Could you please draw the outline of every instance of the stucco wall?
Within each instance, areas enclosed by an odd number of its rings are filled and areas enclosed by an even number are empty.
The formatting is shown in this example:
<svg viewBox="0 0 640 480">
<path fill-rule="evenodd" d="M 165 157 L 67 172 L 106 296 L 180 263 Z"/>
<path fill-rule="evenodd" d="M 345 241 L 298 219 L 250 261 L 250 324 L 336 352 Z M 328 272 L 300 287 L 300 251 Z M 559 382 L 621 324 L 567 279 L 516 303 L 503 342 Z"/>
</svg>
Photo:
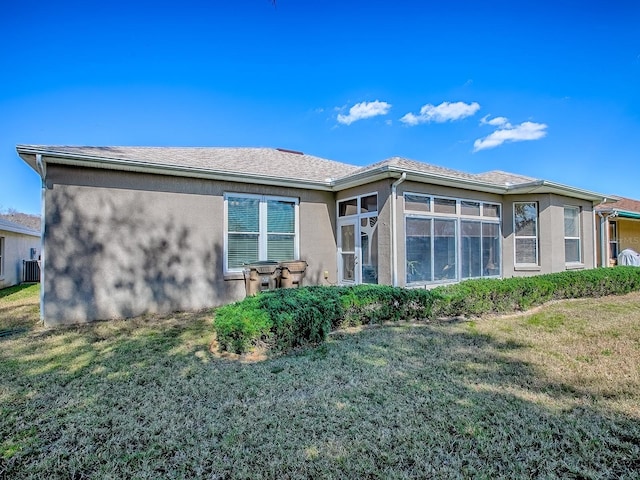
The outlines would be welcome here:
<svg viewBox="0 0 640 480">
<path fill-rule="evenodd" d="M 329 193 L 184 178 L 49 165 L 45 201 L 44 319 L 47 325 L 134 316 L 149 312 L 165 312 L 197 309 L 219 305 L 243 298 L 245 291 L 241 275 L 223 276 L 224 212 L 223 193 L 228 192 L 255 193 L 300 198 L 300 257 L 309 263 L 307 283 L 322 283 L 324 271 L 329 271 L 335 281 L 336 264 L 335 219 L 333 195 Z"/>
<path fill-rule="evenodd" d="M 37 259 L 40 252 L 40 238 L 29 235 L 0 230 L 0 237 L 4 237 L 4 255 L 2 260 L 3 264 L 3 271 L 0 277 L 0 288 L 4 288 L 16 285 L 22 282 L 23 274 L 23 260 L 31 260 L 31 248 L 36 248 L 36 254 L 35 259 Z"/>
<path fill-rule="evenodd" d="M 593 214 L 593 208 L 591 202 L 550 194 L 530 195 L 505 196 L 503 223 L 503 277 L 522 276 L 558 272 L 574 268 L 595 268 L 594 256 L 595 252 Z M 516 267 L 514 254 L 513 211 L 513 202 L 538 202 L 539 214 L 538 232 L 539 242 L 539 267 Z M 569 265 L 565 264 L 564 235 L 564 206 L 576 206 L 581 208 L 580 220 L 581 238 L 581 263 L 576 265 Z"/>
</svg>

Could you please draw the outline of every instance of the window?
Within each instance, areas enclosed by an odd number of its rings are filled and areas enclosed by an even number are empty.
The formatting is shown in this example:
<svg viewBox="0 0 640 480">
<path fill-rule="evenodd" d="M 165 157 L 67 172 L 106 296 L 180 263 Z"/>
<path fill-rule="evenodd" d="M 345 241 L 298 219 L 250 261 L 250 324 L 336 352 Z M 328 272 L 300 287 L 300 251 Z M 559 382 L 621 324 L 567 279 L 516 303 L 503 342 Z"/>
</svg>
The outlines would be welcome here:
<svg viewBox="0 0 640 480">
<path fill-rule="evenodd" d="M 4 241 L 4 237 L 0 237 L 0 277 L 4 277 L 4 245 L 5 245 Z"/>
<path fill-rule="evenodd" d="M 437 197 L 423 194 L 404 193 L 405 217 L 406 284 L 455 281 L 459 279 L 501 276 L 501 260 L 500 205 L 478 201 Z"/>
<path fill-rule="evenodd" d="M 610 259 L 617 259 L 619 246 L 618 241 L 618 233 L 617 222 L 609 221 L 609 255 Z"/>
<path fill-rule="evenodd" d="M 515 246 L 515 265 L 538 265 L 538 231 L 537 227 L 538 211 L 538 207 L 536 202 L 514 202 L 514 224 Z"/>
<path fill-rule="evenodd" d="M 564 228 L 565 250 L 565 263 L 581 263 L 580 220 L 580 207 L 564 206 Z"/>
<path fill-rule="evenodd" d="M 294 259 L 298 257 L 298 223 L 297 219 L 298 199 L 255 195 L 225 194 L 225 271 L 240 271 L 244 264 L 266 260 L 281 261 Z"/>
</svg>

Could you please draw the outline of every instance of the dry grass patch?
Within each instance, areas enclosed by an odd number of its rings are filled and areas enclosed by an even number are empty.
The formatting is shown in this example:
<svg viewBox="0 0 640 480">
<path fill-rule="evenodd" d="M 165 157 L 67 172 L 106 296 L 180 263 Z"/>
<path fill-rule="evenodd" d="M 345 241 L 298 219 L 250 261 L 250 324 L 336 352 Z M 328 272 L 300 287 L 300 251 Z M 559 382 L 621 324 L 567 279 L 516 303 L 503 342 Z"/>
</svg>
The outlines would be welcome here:
<svg viewBox="0 0 640 480">
<path fill-rule="evenodd" d="M 407 324 L 335 333 L 324 346 L 254 363 L 244 363 L 211 354 L 211 314 L 204 312 L 112 322 L 49 331 L 41 328 L 0 340 L 0 478 L 428 478 L 636 478 L 640 465 L 640 420 L 631 403 L 640 403 L 637 375 L 638 331 L 629 315 L 640 307 L 640 295 L 564 303 L 537 311 L 534 315 L 469 322 L 454 321 L 429 324 Z M 580 355 L 593 356 L 594 370 L 585 378 Z M 598 309 L 608 318 L 585 316 Z"/>
</svg>

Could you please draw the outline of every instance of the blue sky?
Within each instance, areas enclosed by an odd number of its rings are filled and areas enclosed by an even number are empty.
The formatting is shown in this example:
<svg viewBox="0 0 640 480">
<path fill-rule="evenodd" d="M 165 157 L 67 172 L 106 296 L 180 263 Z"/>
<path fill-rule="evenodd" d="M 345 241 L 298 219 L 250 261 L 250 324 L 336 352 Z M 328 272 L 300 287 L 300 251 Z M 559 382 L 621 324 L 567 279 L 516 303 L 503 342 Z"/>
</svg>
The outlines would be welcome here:
<svg viewBox="0 0 640 480">
<path fill-rule="evenodd" d="M 39 177 L 16 156 L 15 144 L 193 146 L 258 146 L 287 148 L 363 166 L 395 155 L 475 173 L 500 169 L 604 193 L 640 199 L 640 1 L 515 1 L 348 1 L 278 0 L 275 8 L 268 0 L 112 2 L 26 1 L 2 2 L 0 19 L 0 206 L 38 214 L 40 210 Z"/>
</svg>

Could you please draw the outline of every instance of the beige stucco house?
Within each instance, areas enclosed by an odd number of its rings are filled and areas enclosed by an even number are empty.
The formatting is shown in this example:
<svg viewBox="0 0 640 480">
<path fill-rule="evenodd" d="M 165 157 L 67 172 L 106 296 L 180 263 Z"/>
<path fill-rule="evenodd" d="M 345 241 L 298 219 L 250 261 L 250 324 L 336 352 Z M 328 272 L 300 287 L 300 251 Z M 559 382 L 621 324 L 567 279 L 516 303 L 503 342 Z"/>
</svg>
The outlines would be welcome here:
<svg viewBox="0 0 640 480">
<path fill-rule="evenodd" d="M 603 203 L 595 208 L 596 216 L 598 245 L 597 252 L 599 265 L 604 266 L 614 265 L 619 253 L 628 248 L 640 253 L 640 201 L 627 198 L 618 198 L 617 201 Z"/>
<path fill-rule="evenodd" d="M 16 285 L 22 282 L 24 278 L 25 261 L 37 260 L 40 250 L 40 232 L 24 226 L 23 225 L 0 218 L 0 289 Z"/>
<path fill-rule="evenodd" d="M 590 268 L 596 266 L 594 206 L 604 200 L 601 195 L 552 182 L 497 171 L 472 174 L 396 157 L 363 168 L 283 149 L 239 148 L 77 147 L 18 145 L 17 152 L 42 177 L 44 210 L 42 314 L 47 325 L 138 315 L 142 313 L 204 308 L 230 302 L 244 297 L 243 264 L 256 261 L 302 259 L 308 263 L 305 284 L 345 285 L 372 283 L 425 288 L 471 278 L 500 278 Z"/>
</svg>

